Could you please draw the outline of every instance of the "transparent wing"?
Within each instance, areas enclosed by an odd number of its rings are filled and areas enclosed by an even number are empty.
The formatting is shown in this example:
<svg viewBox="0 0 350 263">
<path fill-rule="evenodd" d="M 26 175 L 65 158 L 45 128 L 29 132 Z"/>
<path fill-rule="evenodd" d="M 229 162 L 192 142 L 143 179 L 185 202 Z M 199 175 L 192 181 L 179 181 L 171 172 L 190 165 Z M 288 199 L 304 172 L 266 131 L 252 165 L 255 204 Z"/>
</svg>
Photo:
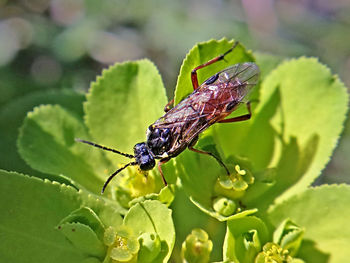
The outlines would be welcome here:
<svg viewBox="0 0 350 263">
<path fill-rule="evenodd" d="M 200 133 L 223 116 L 226 116 L 225 108 L 228 103 L 236 102 L 238 104 L 242 101 L 258 81 L 259 75 L 259 68 L 255 63 L 244 63 L 236 64 L 221 71 L 207 80 L 202 85 L 153 124 L 155 128 L 169 128 L 174 137 L 174 150 L 183 143 L 188 143 Z"/>
<path fill-rule="evenodd" d="M 247 62 L 246 63 L 242 63 L 236 64 L 223 70 L 223 71 L 219 72 L 219 77 L 217 81 L 218 82 L 231 82 L 236 80 L 240 80 L 238 81 L 243 84 L 247 84 L 252 86 L 256 85 L 259 79 L 259 77 L 260 71 L 258 67 L 255 63 Z"/>
<path fill-rule="evenodd" d="M 155 127 L 160 128 L 170 128 L 178 126 L 183 126 L 187 124 L 191 123 L 198 119 L 200 117 L 206 117 L 206 115 L 204 114 L 200 115 L 200 110 L 195 108 L 194 105 L 193 100 L 193 96 L 189 96 L 183 100 L 177 105 L 168 112 L 154 123 Z"/>
<path fill-rule="evenodd" d="M 221 71 L 216 74 L 217 79 L 209 85 L 221 85 L 225 82 L 225 87 L 229 87 L 236 97 L 237 101 L 242 101 L 257 83 L 258 84 L 260 71 L 258 66 L 254 63 L 250 62 L 244 63 L 239 63 L 229 67 Z M 204 82 L 205 84 L 210 78 Z"/>
</svg>

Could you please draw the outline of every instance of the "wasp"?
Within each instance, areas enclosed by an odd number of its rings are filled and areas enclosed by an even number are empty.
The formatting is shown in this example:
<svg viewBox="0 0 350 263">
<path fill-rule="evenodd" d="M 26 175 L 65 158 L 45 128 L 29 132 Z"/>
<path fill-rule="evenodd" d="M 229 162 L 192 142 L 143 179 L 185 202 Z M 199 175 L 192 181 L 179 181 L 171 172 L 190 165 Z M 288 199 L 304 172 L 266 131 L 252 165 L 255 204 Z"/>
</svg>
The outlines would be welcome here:
<svg viewBox="0 0 350 263">
<path fill-rule="evenodd" d="M 138 143 L 133 148 L 134 154 L 129 154 L 88 141 L 80 139 L 76 139 L 77 141 L 91 145 L 124 156 L 133 160 L 111 174 L 104 184 L 102 190 L 102 194 L 111 180 L 120 172 L 129 166 L 137 166 L 143 171 L 147 171 L 153 169 L 156 164 L 156 160 L 159 160 L 157 166 L 165 185 L 167 185 L 161 166 L 187 149 L 195 152 L 212 156 L 225 170 L 228 175 L 231 173 L 219 157 L 210 152 L 205 151 L 194 148 L 200 133 L 201 133 L 215 123 L 229 123 L 247 120 L 251 118 L 251 111 L 250 102 L 245 99 L 254 86 L 257 84 L 259 77 L 259 68 L 255 63 L 249 62 L 235 64 L 215 74 L 199 85 L 197 75 L 197 71 L 214 63 L 224 59 L 238 44 L 237 40 L 232 47 L 223 54 L 216 57 L 203 64 L 199 65 L 191 71 L 191 79 L 193 87 L 193 92 L 171 109 L 172 99 L 164 108 L 165 114 L 148 127 L 147 132 L 147 141 Z M 245 104 L 249 113 L 244 115 L 230 118 L 226 118 L 242 104 Z"/>
</svg>

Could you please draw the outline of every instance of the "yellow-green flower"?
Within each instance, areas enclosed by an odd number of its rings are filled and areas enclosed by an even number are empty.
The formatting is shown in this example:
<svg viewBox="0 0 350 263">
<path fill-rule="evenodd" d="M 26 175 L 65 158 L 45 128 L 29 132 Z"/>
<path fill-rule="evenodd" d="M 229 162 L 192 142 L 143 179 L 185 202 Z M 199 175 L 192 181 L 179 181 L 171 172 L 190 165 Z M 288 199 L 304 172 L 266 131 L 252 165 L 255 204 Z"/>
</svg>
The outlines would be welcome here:
<svg viewBox="0 0 350 263">
<path fill-rule="evenodd" d="M 140 248 L 139 243 L 137 239 L 128 228 L 122 227 L 116 231 L 113 227 L 109 227 L 105 230 L 104 237 L 104 244 L 108 246 L 107 256 L 104 262 L 109 262 L 108 260 L 112 259 L 112 262 L 135 262 L 137 259 L 137 254 Z"/>
<path fill-rule="evenodd" d="M 193 229 L 191 233 L 191 234 L 188 235 L 186 239 L 183 243 L 181 253 L 182 251 L 182 257 L 185 262 L 198 263 L 205 263 L 209 262 L 210 254 L 212 250 L 213 244 L 211 240 L 209 240 L 208 235 L 204 230 L 200 229 Z"/>
<path fill-rule="evenodd" d="M 247 189 L 249 185 L 254 183 L 254 178 L 250 172 L 246 170 L 242 169 L 241 169 L 239 165 L 235 165 L 235 172 L 229 175 L 230 176 L 224 175 L 220 176 L 216 182 L 214 189 L 214 190 L 217 194 L 225 196 L 230 198 L 231 199 L 237 199 L 242 197 Z"/>
</svg>

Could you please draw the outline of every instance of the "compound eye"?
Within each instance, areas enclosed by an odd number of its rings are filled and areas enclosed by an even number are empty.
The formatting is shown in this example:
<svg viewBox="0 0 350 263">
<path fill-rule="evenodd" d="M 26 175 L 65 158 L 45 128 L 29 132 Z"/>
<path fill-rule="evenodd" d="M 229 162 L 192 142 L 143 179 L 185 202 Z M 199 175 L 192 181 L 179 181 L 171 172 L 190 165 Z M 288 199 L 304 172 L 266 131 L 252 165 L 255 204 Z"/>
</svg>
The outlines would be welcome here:
<svg viewBox="0 0 350 263">
<path fill-rule="evenodd" d="M 140 164 L 139 162 L 140 168 L 140 169 L 144 171 L 151 170 L 155 165 L 155 161 L 153 157 L 149 155 L 142 155 L 140 159 Z"/>
<path fill-rule="evenodd" d="M 149 149 L 145 143 L 139 143 L 134 146 L 134 151 L 135 159 L 138 164 L 140 167 L 140 169 L 145 171 L 148 170 L 152 169 L 155 165 L 155 161 L 151 151 Z"/>
</svg>

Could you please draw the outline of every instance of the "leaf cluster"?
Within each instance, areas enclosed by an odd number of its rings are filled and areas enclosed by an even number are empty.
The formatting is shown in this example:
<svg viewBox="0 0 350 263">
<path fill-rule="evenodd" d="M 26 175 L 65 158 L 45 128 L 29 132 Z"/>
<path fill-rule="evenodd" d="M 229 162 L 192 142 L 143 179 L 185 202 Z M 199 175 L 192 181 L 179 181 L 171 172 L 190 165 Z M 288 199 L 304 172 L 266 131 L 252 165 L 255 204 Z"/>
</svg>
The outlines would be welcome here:
<svg viewBox="0 0 350 263">
<path fill-rule="evenodd" d="M 92 85 L 86 98 L 74 92 L 54 94 L 26 115 L 17 142 L 20 155 L 31 168 L 27 170 L 30 176 L 4 171 L 0 173 L 0 202 L 5 213 L 1 218 L 0 255 L 7 262 L 167 262 L 172 254 L 174 261 L 180 261 L 180 254 L 194 262 L 207 262 L 212 251 L 212 259 L 239 262 L 266 262 L 269 257 L 280 262 L 345 262 L 349 255 L 347 248 L 350 240 L 350 234 L 346 227 L 350 214 L 347 204 L 350 188 L 346 185 L 311 186 L 329 161 L 343 127 L 347 110 L 348 96 L 343 83 L 315 58 L 301 58 L 282 61 L 274 57 L 248 51 L 240 44 L 225 59 L 198 71 L 199 83 L 230 65 L 253 60 L 261 69 L 261 80 L 251 95 L 253 117 L 248 122 L 227 124 L 216 124 L 202 134 L 196 147 L 219 155 L 232 173 L 229 178 L 223 177 L 224 171 L 210 156 L 185 151 L 165 165 L 163 171 L 170 186 L 164 187 L 157 171 L 153 170 L 146 176 L 133 167 L 126 169 L 114 179 L 102 197 L 100 191 L 105 179 L 128 160 L 109 152 L 105 152 L 76 142 L 74 138 L 84 138 L 130 154 L 135 143 L 145 141 L 146 128 L 161 116 L 167 100 L 162 80 L 154 64 L 148 60 L 119 63 L 105 70 Z M 175 105 L 192 91 L 190 73 L 192 69 L 225 52 L 233 45 L 233 41 L 223 40 L 200 43 L 190 50 L 182 64 L 175 91 Z M 209 234 L 197 229 L 186 238 L 192 228 L 203 227 Z M 240 115 L 245 114 L 245 107 L 241 107 L 233 114 Z M 0 121 L 9 120 L 9 115 L 2 114 Z M 24 104 L 33 105 L 34 98 L 29 98 Z M 178 242 L 185 241 L 183 245 L 175 244 L 175 228 Z M 193 249 L 200 242 L 200 250 Z"/>
</svg>

